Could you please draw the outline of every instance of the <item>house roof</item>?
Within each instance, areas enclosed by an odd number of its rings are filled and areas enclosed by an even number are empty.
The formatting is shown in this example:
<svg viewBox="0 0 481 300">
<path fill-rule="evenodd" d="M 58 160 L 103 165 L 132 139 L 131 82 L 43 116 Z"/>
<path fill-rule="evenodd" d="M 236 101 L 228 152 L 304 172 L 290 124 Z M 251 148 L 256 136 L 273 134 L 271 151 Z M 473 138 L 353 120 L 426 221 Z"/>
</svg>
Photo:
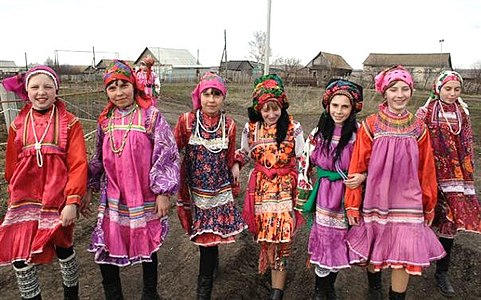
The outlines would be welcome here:
<svg viewBox="0 0 481 300">
<path fill-rule="evenodd" d="M 144 50 L 134 63 L 137 65 L 144 56 L 151 55 L 155 59 L 158 64 L 163 65 L 170 65 L 176 67 L 197 67 L 201 65 L 197 63 L 197 59 L 186 49 L 161 48 L 159 47 L 146 47 Z"/>
<path fill-rule="evenodd" d="M 17 67 L 14 61 L 0 60 L 0 67 L 6 67 L 8 68 L 13 67 Z"/>
<path fill-rule="evenodd" d="M 95 68 L 98 69 L 106 69 L 106 67 L 114 60 L 112 59 L 102 59 L 96 64 Z M 126 60 L 124 60 L 129 66 L 133 68 L 134 64 L 134 61 Z"/>
<path fill-rule="evenodd" d="M 239 71 L 243 70 L 242 66 L 245 65 L 246 65 L 252 69 L 254 68 L 255 63 L 252 62 L 248 60 L 231 60 L 227 61 L 227 69 L 230 70 Z M 224 62 L 223 62 L 221 64 L 224 68 Z"/>
<path fill-rule="evenodd" d="M 312 66 L 317 58 L 322 55 L 330 64 L 332 69 L 338 69 L 353 70 L 353 68 L 346 62 L 342 56 L 321 51 L 321 52 L 312 59 L 312 60 L 307 64 Z"/>
<path fill-rule="evenodd" d="M 422 66 L 429 67 L 429 66 L 436 67 L 444 66 L 451 67 L 451 60 L 450 53 L 411 53 L 401 54 L 371 53 L 366 59 L 362 65 L 377 66 L 381 67 L 393 65 L 400 64 L 407 67 Z"/>
</svg>

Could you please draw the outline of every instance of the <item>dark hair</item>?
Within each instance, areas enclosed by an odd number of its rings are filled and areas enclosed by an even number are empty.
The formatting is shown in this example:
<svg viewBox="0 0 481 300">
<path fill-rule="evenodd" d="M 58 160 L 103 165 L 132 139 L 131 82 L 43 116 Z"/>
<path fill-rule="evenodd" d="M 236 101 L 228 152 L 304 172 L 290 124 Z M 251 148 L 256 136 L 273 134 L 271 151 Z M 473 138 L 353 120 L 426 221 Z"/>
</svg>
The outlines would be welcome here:
<svg viewBox="0 0 481 300">
<path fill-rule="evenodd" d="M 314 136 L 316 138 L 320 135 L 322 139 L 321 151 L 325 151 L 326 154 L 329 155 L 329 147 L 331 143 L 335 125 L 334 121 L 326 109 L 321 115 L 317 127 L 317 131 Z M 355 132 L 357 132 L 357 127 L 356 114 L 354 108 L 351 111 L 351 113 L 344 123 L 341 133 L 341 137 L 338 144 L 335 149 L 333 164 L 339 160 L 344 147 L 348 144 L 352 137 Z"/>
<path fill-rule="evenodd" d="M 287 132 L 289 124 L 289 115 L 286 108 L 281 108 L 281 114 L 276 124 L 276 138 L 277 146 L 279 147 L 280 145 L 285 139 L 287 135 Z M 253 122 L 263 122 L 263 119 L 261 114 L 253 108 L 249 106 L 248 111 L 248 116 L 250 121 Z"/>
<path fill-rule="evenodd" d="M 113 80 L 106 85 L 104 89 L 107 91 L 107 89 L 110 85 L 114 84 L 118 85 L 119 83 L 117 82 L 126 83 L 130 83 L 133 87 L 134 93 L 133 98 L 134 96 L 134 103 L 137 96 L 144 97 L 146 97 L 147 96 L 144 91 L 144 90 L 139 89 L 136 84 L 124 79 L 115 79 L 117 80 Z M 107 97 L 108 99 L 108 96 Z"/>
</svg>

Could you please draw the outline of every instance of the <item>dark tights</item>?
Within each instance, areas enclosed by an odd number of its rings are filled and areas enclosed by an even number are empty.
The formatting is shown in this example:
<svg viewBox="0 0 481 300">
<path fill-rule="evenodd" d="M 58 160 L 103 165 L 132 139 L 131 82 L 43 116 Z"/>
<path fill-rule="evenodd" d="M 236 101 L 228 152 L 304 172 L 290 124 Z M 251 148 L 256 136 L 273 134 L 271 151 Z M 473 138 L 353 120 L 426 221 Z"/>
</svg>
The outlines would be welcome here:
<svg viewBox="0 0 481 300">
<path fill-rule="evenodd" d="M 200 258 L 199 275 L 208 277 L 213 276 L 213 273 L 217 263 L 218 259 L 219 252 L 218 251 L 218 246 L 213 246 L 209 247 L 199 246 L 200 252 Z"/>
<path fill-rule="evenodd" d="M 454 239 L 443 238 L 439 238 L 439 240 L 443 246 L 443 247 L 446 252 L 446 256 L 436 262 L 436 270 L 439 272 L 447 272 L 449 268 L 452 247 L 453 245 Z"/>
</svg>

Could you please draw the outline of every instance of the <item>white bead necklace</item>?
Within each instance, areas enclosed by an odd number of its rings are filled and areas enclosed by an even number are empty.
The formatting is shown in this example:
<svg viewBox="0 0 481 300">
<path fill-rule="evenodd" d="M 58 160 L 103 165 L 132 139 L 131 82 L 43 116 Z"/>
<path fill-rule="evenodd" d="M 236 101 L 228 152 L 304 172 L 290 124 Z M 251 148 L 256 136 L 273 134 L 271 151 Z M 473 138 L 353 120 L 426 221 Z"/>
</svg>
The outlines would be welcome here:
<svg viewBox="0 0 481 300">
<path fill-rule="evenodd" d="M 42 143 L 49 129 L 50 125 L 52 122 L 55 111 L 56 106 L 54 104 L 53 106 L 50 117 L 44 132 L 39 140 L 36 133 L 34 118 L 33 111 L 33 107 L 31 108 L 27 117 L 30 116 L 32 129 L 34 138 L 35 140 L 34 148 L 36 152 L 36 158 L 38 167 L 42 168 L 43 164 L 43 157 L 41 151 Z"/>
<path fill-rule="evenodd" d="M 212 153 L 218 153 L 223 150 L 228 148 L 228 144 L 226 136 L 226 128 L 225 113 L 221 112 L 220 118 L 216 127 L 212 130 L 207 129 L 202 123 L 200 116 L 200 110 L 196 110 L 196 127 L 194 131 L 194 138 L 191 138 L 190 143 L 191 144 L 204 146 L 206 149 Z M 222 137 L 211 140 L 207 140 L 202 137 L 200 133 L 199 126 L 208 133 L 215 133 L 222 125 Z"/>
<path fill-rule="evenodd" d="M 443 117 L 446 122 L 450 132 L 455 135 L 457 135 L 461 132 L 461 128 L 462 122 L 458 105 L 454 102 L 454 104 L 456 108 L 456 116 L 458 123 L 458 128 L 456 132 L 453 129 L 450 123 L 445 114 L 441 101 L 437 101 L 439 102 L 437 103 L 440 107 L 440 111 Z"/>
</svg>

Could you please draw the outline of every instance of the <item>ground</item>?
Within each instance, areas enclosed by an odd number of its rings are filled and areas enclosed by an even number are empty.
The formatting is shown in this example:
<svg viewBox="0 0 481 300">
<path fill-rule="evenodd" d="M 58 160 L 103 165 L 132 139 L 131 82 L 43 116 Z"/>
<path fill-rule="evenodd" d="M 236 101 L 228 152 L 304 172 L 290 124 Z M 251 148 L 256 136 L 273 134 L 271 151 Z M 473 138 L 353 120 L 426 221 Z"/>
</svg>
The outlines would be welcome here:
<svg viewBox="0 0 481 300">
<path fill-rule="evenodd" d="M 220 272 L 214 283 L 212 299 L 268 299 L 270 283 L 269 274 L 261 275 L 257 273 L 258 248 L 249 233 L 245 232 L 241 234 L 236 243 L 220 247 Z M 195 299 L 198 268 L 198 249 L 189 240 L 181 228 L 174 209 L 170 215 L 170 231 L 165 243 L 159 251 L 159 278 L 158 291 L 162 299 Z M 457 292 L 457 299 L 481 299 L 481 235 L 467 234 L 460 234 L 455 242 L 450 273 L 453 284 Z M 93 256 L 86 251 L 95 222 L 95 218 L 87 219 L 81 218 L 77 224 L 75 234 L 75 247 L 81 266 L 80 299 L 103 299 L 103 291 L 99 269 L 93 261 Z M 290 261 L 284 299 L 311 299 L 313 294 L 314 278 L 313 268 L 306 269 L 308 228 L 303 228 L 296 236 Z M 340 272 L 336 285 L 340 299 L 366 299 L 367 281 L 364 268 L 356 267 Z M 433 275 L 435 267 L 431 266 L 420 276 L 411 276 L 407 299 L 445 299 L 437 291 Z M 62 299 L 62 283 L 60 278 L 58 263 L 39 267 L 43 299 Z M 121 273 L 125 299 L 139 299 L 142 286 L 141 265 L 122 268 Z M 9 266 L 0 267 L 0 299 L 20 299 L 13 271 Z M 190 106 L 188 101 L 163 98 L 159 105 L 170 124 L 174 125 L 178 114 L 188 110 Z M 246 108 L 232 101 L 227 104 L 227 110 L 237 122 L 239 132 L 246 120 Z M 317 122 L 318 114 L 294 114 L 295 118 L 303 125 L 305 131 L 310 131 Z M 0 192 L 0 204 L 6 200 L 6 186 L 4 181 L 0 181 L 2 185 Z M 384 271 L 383 282 L 386 293 L 389 287 L 390 271 Z M 5 146 L 0 146 L 0 168 L 3 169 Z M 242 170 L 243 183 L 247 181 L 247 170 Z M 241 205 L 244 194 L 236 199 Z M 0 143 L 4 142 L 6 138 L 0 138 Z"/>
</svg>

